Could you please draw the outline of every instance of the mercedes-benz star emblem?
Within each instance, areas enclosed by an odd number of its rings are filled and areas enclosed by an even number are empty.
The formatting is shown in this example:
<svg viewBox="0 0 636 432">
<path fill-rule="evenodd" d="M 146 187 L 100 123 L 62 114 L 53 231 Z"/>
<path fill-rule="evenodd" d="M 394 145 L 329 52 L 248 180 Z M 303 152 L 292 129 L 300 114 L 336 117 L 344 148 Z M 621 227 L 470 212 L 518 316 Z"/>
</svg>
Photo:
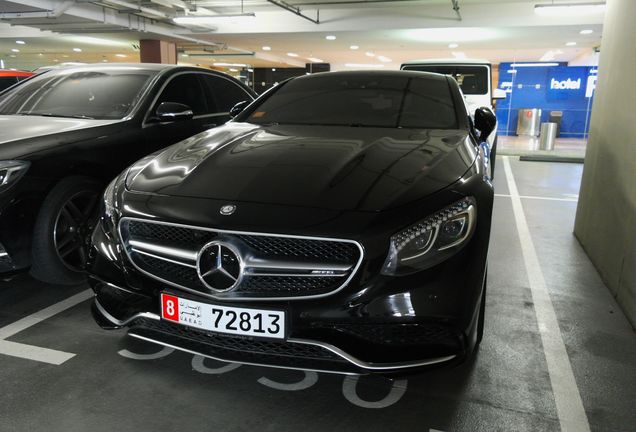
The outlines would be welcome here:
<svg viewBox="0 0 636 432">
<path fill-rule="evenodd" d="M 229 215 L 233 214 L 236 210 L 236 205 L 230 204 L 229 205 L 225 205 L 221 207 L 220 212 L 220 214 L 225 215 Z"/>
<path fill-rule="evenodd" d="M 230 290 L 237 286 L 240 282 L 242 277 L 242 262 L 238 251 L 232 246 L 220 241 L 214 241 L 205 245 L 200 251 L 197 257 L 197 272 L 200 279 L 205 286 L 217 292 L 225 292 Z"/>
</svg>

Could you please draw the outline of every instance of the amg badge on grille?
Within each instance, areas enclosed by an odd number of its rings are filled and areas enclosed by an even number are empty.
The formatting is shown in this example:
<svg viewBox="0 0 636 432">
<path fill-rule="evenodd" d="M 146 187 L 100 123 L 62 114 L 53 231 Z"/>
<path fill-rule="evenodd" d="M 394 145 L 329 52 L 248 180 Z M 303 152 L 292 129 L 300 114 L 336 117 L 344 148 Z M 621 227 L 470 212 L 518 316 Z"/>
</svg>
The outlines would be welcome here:
<svg viewBox="0 0 636 432">
<path fill-rule="evenodd" d="M 230 204 L 229 205 L 225 205 L 220 208 L 220 214 L 223 215 L 229 215 L 233 214 L 236 210 L 236 205 Z"/>
</svg>

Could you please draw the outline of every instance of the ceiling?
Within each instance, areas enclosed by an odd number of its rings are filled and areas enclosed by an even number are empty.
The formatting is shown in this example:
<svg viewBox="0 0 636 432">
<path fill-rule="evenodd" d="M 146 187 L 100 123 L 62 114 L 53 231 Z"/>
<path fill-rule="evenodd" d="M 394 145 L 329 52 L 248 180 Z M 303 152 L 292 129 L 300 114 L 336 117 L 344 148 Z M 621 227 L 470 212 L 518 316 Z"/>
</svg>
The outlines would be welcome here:
<svg viewBox="0 0 636 432">
<path fill-rule="evenodd" d="M 550 0 L 289 0 L 243 0 L 214 0 L 106 0 L 102 1 L 70 0 L 32 0 L 12 1 L 0 0 L 0 56 L 6 67 L 30 69 L 47 64 L 66 62 L 133 62 L 139 60 L 138 39 L 159 38 L 177 43 L 180 62 L 210 66 L 215 63 L 244 64 L 254 67 L 303 67 L 306 62 L 321 60 L 332 64 L 332 69 L 371 67 L 389 69 L 398 68 L 402 61 L 418 58 L 486 58 L 495 63 L 503 61 L 569 61 L 583 63 L 596 61 L 593 49 L 601 45 L 603 13 L 581 16 L 546 17 L 535 14 L 534 6 Z M 186 16 L 209 18 L 210 23 L 196 25 L 175 23 L 172 18 Z M 255 15 L 226 17 L 221 15 L 248 13 Z M 580 30 L 592 30 L 592 34 L 580 34 Z M 328 40 L 325 36 L 335 36 L 335 40 Z M 459 11 L 452 9 L 455 2 Z"/>
</svg>

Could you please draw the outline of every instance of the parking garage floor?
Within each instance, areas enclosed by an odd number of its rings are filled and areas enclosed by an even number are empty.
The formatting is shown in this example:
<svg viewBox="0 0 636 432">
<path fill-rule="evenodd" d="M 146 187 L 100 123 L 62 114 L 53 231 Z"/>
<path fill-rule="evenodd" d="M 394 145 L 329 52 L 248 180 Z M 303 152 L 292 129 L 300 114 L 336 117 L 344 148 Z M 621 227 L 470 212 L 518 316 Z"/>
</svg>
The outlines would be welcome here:
<svg viewBox="0 0 636 432">
<path fill-rule="evenodd" d="M 499 157 L 497 164 L 495 208 L 490 253 L 485 336 L 476 358 L 452 369 L 439 369 L 395 381 L 379 377 L 351 377 L 220 363 L 127 338 L 124 331 L 102 332 L 90 317 L 87 287 L 46 286 L 22 274 L 0 282 L 0 431 L 245 431 L 354 431 L 636 431 L 636 335 L 572 234 L 582 164 L 520 162 L 516 157 Z"/>
</svg>

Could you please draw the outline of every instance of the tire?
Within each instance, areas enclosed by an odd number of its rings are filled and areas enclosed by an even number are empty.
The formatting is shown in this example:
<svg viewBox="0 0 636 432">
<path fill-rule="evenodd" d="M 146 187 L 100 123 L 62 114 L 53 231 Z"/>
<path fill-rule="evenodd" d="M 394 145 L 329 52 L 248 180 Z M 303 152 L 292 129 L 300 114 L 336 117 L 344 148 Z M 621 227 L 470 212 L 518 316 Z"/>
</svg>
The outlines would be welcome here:
<svg viewBox="0 0 636 432">
<path fill-rule="evenodd" d="M 482 292 L 482 296 L 478 321 L 477 328 L 476 342 L 475 349 L 479 346 L 483 338 L 484 331 L 485 317 L 486 300 L 487 282 L 487 270 L 484 279 L 483 288 Z"/>
<path fill-rule="evenodd" d="M 497 142 L 498 137 L 496 135 L 494 140 L 492 148 L 490 152 L 491 175 L 491 179 L 494 179 L 495 167 L 496 160 Z"/>
<path fill-rule="evenodd" d="M 38 214 L 34 229 L 32 241 L 32 258 L 31 275 L 38 280 L 49 283 L 65 285 L 74 285 L 84 282 L 86 278 L 84 271 L 88 250 L 90 235 L 97 219 L 97 214 L 100 193 L 102 188 L 100 183 L 90 178 L 76 176 L 66 178 L 57 183 L 45 198 Z"/>
</svg>

